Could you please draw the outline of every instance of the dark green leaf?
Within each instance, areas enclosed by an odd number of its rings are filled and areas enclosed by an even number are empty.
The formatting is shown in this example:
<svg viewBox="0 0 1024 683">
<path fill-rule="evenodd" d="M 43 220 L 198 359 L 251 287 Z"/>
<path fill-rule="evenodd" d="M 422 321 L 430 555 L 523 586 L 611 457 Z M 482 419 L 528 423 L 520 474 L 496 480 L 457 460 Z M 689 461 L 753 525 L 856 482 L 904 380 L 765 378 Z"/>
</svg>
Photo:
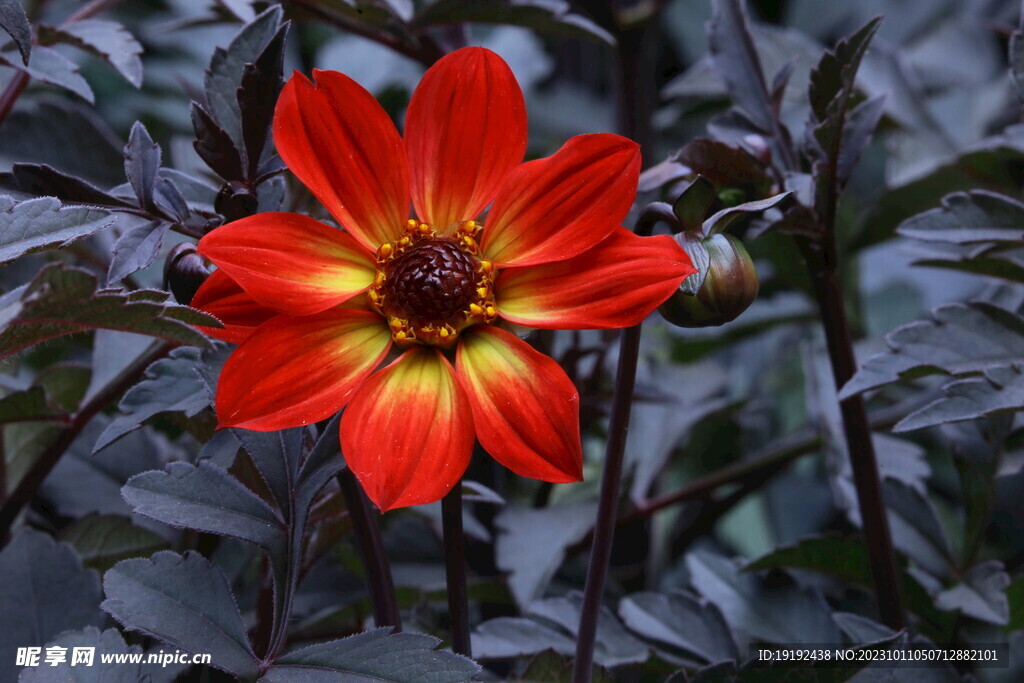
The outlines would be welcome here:
<svg viewBox="0 0 1024 683">
<path fill-rule="evenodd" d="M 649 648 L 626 629 L 612 611 L 602 606 L 599 616 L 594 656 L 595 661 L 603 666 L 610 667 L 643 662 L 648 658 Z M 531 604 L 527 610 L 529 615 L 543 618 L 558 625 L 575 638 L 577 634 L 582 610 L 583 596 L 578 592 L 572 592 L 564 596 L 538 601 Z"/>
<path fill-rule="evenodd" d="M 225 180 L 238 179 L 243 179 L 242 164 L 238 150 L 229 134 L 216 123 L 207 111 L 199 103 L 193 102 L 191 106 L 191 112 L 193 127 L 195 131 L 196 139 L 193 144 L 200 157 L 206 162 L 209 167 Z"/>
<path fill-rule="evenodd" d="M 299 461 L 302 451 L 304 430 L 299 428 L 275 432 L 258 432 L 241 429 L 232 430 L 243 447 L 249 454 L 272 493 L 279 510 L 289 511 L 292 492 L 297 476 Z"/>
<path fill-rule="evenodd" d="M 873 37 L 882 21 L 882 17 L 875 17 L 851 35 L 839 41 L 833 50 L 827 50 L 818 65 L 812 70 L 809 88 L 809 97 L 813 114 L 822 123 L 832 119 L 834 124 L 842 122 L 834 117 L 843 117 L 850 97 L 853 92 L 855 77 L 863 57 Z"/>
<path fill-rule="evenodd" d="M 1024 238 L 1024 204 L 1003 195 L 982 190 L 952 194 L 943 198 L 941 207 L 917 215 L 906 220 L 898 226 L 897 232 L 906 237 L 933 242 L 943 242 L 964 245 L 984 243 L 1005 244 L 1009 246 L 1019 246 Z"/>
<path fill-rule="evenodd" d="M 244 66 L 240 86 L 237 93 L 242 123 L 242 132 L 247 163 L 247 179 L 257 178 L 266 146 L 270 138 L 270 130 L 276 102 L 283 83 L 282 75 L 284 43 L 288 25 L 283 25 L 252 63 Z"/>
<path fill-rule="evenodd" d="M 0 574 L 4 579 L 0 584 L 0 612 L 5 616 L 0 622 L 0 671 L 4 680 L 16 680 L 15 649 L 31 645 L 40 646 L 64 631 L 103 624 L 104 614 L 98 609 L 101 596 L 99 576 L 94 570 L 83 568 L 80 560 L 68 544 L 57 543 L 48 535 L 29 529 L 22 529 L 0 554 Z"/>
<path fill-rule="evenodd" d="M 295 499 L 297 508 L 308 509 L 316 495 L 325 484 L 346 466 L 340 451 L 339 434 L 340 412 L 329 421 L 319 439 L 301 465 L 297 478 Z"/>
<path fill-rule="evenodd" d="M 881 93 L 862 102 L 849 111 L 836 164 L 836 176 L 840 185 L 844 185 L 848 182 L 863 151 L 870 141 L 875 130 L 884 112 L 884 107 L 886 100 L 886 93 Z"/>
<path fill-rule="evenodd" d="M 145 634 L 192 653 L 211 653 L 213 665 L 239 677 L 253 679 L 258 673 L 259 663 L 249 643 L 245 626 L 226 580 L 219 568 L 197 553 L 188 551 L 184 556 L 163 550 L 148 559 L 131 559 L 120 562 L 105 574 L 103 582 L 106 598 L 102 605 L 125 629 Z"/>
<path fill-rule="evenodd" d="M 23 64 L 27 65 L 30 60 L 32 45 L 31 27 L 25 12 L 19 0 L 0 0 L 0 28 L 7 32 L 15 42 L 22 57 Z"/>
<path fill-rule="evenodd" d="M 705 177 L 717 186 L 729 188 L 737 187 L 746 188 L 759 188 L 769 182 L 769 178 L 763 165 L 745 150 L 719 141 L 706 138 L 697 138 L 679 150 L 674 156 L 675 160 L 687 165 L 692 171 Z"/>
<path fill-rule="evenodd" d="M 127 29 L 119 23 L 112 21 L 92 19 L 82 19 L 77 21 L 64 24 L 56 28 L 45 26 L 39 26 L 39 38 L 42 44 L 66 43 L 96 55 L 104 59 L 128 81 L 138 89 L 142 83 L 142 63 L 140 56 L 143 51 L 142 47 Z"/>
<path fill-rule="evenodd" d="M 149 221 L 135 226 L 125 231 L 115 242 L 107 277 L 107 285 L 114 285 L 130 275 L 153 264 L 161 248 L 165 236 L 170 227 L 170 223 L 163 221 Z"/>
<path fill-rule="evenodd" d="M 981 377 L 972 377 L 951 382 L 941 388 L 944 396 L 911 413 L 893 427 L 894 432 L 905 432 L 946 423 L 990 417 L 1005 412 L 1015 412 L 1024 409 L 1024 375 L 1018 365 L 993 369 L 984 373 Z"/>
<path fill-rule="evenodd" d="M 700 228 L 711 206 L 717 198 L 717 194 L 712 182 L 702 175 L 697 175 L 673 203 L 672 209 L 684 232 L 695 232 Z"/>
<path fill-rule="evenodd" d="M 52 419 L 57 420 L 67 417 L 68 411 L 61 407 L 53 404 L 48 398 L 45 389 L 40 386 L 32 386 L 25 390 L 12 393 L 0 399 L 0 424 L 15 422 Z"/>
<path fill-rule="evenodd" d="M 762 132 L 773 131 L 775 114 L 763 70 L 751 34 L 749 20 L 743 0 L 714 0 L 712 18 L 708 25 L 709 50 L 712 66 L 724 83 L 732 100 Z"/>
<path fill-rule="evenodd" d="M 720 611 L 715 605 L 684 592 L 666 593 L 642 592 L 628 595 L 619 602 L 618 612 L 625 624 L 639 635 L 690 653 L 710 663 L 731 659 L 739 661 L 739 654 L 731 633 Z"/>
<path fill-rule="evenodd" d="M 124 149 L 124 163 L 125 173 L 134 191 L 140 207 L 151 212 L 157 212 L 154 196 L 157 174 L 161 164 L 161 151 L 159 145 L 154 142 L 143 124 L 138 121 L 132 126 L 128 142 Z"/>
<path fill-rule="evenodd" d="M 497 567 L 509 573 L 509 587 L 520 606 L 528 605 L 540 596 L 564 558 L 568 547 L 582 540 L 593 527 L 595 504 L 577 504 L 539 509 L 531 509 L 509 506 L 503 509 L 494 520 L 499 531 L 495 550 Z"/>
<path fill-rule="evenodd" d="M 122 208 L 130 207 L 132 205 L 103 191 L 82 179 L 59 171 L 48 165 L 15 163 L 10 172 L 0 173 L 0 190 L 4 190 L 35 197 L 51 196 L 68 203 L 94 204 Z"/>
<path fill-rule="evenodd" d="M 535 655 L 550 649 L 562 655 L 572 655 L 575 651 L 575 641 L 560 630 L 531 619 L 511 617 L 499 617 L 483 622 L 472 634 L 473 647 L 475 656 L 481 660 L 500 659 L 513 659 Z"/>
<path fill-rule="evenodd" d="M 108 569 L 121 560 L 137 557 L 146 557 L 167 547 L 166 540 L 152 532 L 134 525 L 128 517 L 116 515 L 97 515 L 93 514 L 77 520 L 60 532 L 60 540 L 73 546 L 86 565 L 102 572 Z"/>
<path fill-rule="evenodd" d="M 138 645 L 128 646 L 119 632 L 114 627 L 102 632 L 97 627 L 89 626 L 79 631 L 65 632 L 55 639 L 46 643 L 47 647 L 54 646 L 66 648 L 67 656 L 65 661 L 55 666 L 48 665 L 23 669 L 18 679 L 18 683 L 50 683 L 70 681 L 77 683 L 137 683 L 143 679 L 141 663 L 127 660 L 104 662 L 98 653 L 115 658 L 119 655 L 143 655 L 143 649 Z M 92 648 L 94 652 L 92 663 L 87 666 L 80 662 L 72 666 L 72 655 L 74 648 Z"/>
<path fill-rule="evenodd" d="M 959 611 L 964 615 L 992 624 L 1005 625 L 1009 623 L 1010 615 L 1010 608 L 1006 592 L 1010 580 L 1001 562 L 993 560 L 975 565 L 966 571 L 958 584 L 938 594 L 935 598 L 935 604 L 940 610 Z"/>
<path fill-rule="evenodd" d="M 894 546 L 905 554 L 933 576 L 942 577 L 949 574 L 952 562 L 947 538 L 933 506 L 923 492 L 894 479 L 885 479 L 883 483 L 884 497 Z M 849 511 L 854 522 L 860 527 L 859 511 Z"/>
<path fill-rule="evenodd" d="M 175 527 L 196 529 L 201 531 L 234 537 L 251 542 L 275 554 L 283 553 L 285 541 L 281 521 L 268 505 L 227 472 L 207 460 L 203 460 L 196 466 L 185 463 L 170 463 L 164 471 L 145 472 L 129 479 L 121 493 L 134 512 Z"/>
<path fill-rule="evenodd" d="M 435 650 L 440 641 L 430 636 L 412 633 L 389 634 L 389 629 L 377 629 L 345 638 L 295 650 L 280 657 L 260 680 L 269 683 L 296 683 L 345 680 L 388 681 L 416 683 L 452 683 L 471 680 L 480 669 L 473 661 L 450 652 Z"/>
<path fill-rule="evenodd" d="M 1024 576 L 1016 576 L 1007 588 L 1006 592 L 1009 608 L 1010 618 L 1006 627 L 1007 631 L 1018 631 L 1024 628 Z"/>
<path fill-rule="evenodd" d="M 82 98 L 91 104 L 94 100 L 93 92 L 87 82 L 79 73 L 79 66 L 52 48 L 38 45 L 33 48 L 28 65 L 26 65 L 9 53 L 0 53 L 0 63 L 14 68 L 25 73 L 32 79 L 69 90 Z"/>
<path fill-rule="evenodd" d="M 76 240 L 93 234 L 113 224 L 114 218 L 110 212 L 101 209 L 78 206 L 62 206 L 60 201 L 49 196 L 17 202 L 7 196 L 0 196 L 0 263 L 11 261 L 25 254 L 68 245 Z"/>
<path fill-rule="evenodd" d="M 861 585 L 870 585 L 871 579 L 869 561 L 866 548 L 862 540 L 841 536 L 830 535 L 802 538 L 796 545 L 778 548 L 750 562 L 743 570 L 748 571 L 775 568 L 790 568 L 810 570 L 824 573 L 842 580 Z"/>
<path fill-rule="evenodd" d="M 440 0 L 423 8 L 412 22 L 416 27 L 424 28 L 440 25 L 470 23 L 481 23 L 520 26 L 538 31 L 556 33 L 582 38 L 595 39 L 614 45 L 615 38 L 592 20 L 574 11 L 570 3 L 563 0 L 497 0 L 490 2 L 479 2 L 475 0 Z"/>
<path fill-rule="evenodd" d="M 153 290 L 138 290 L 130 292 L 119 290 L 96 290 L 96 278 L 87 271 L 55 265 L 44 269 L 31 283 L 0 298 L 0 318 L 5 324 L 0 336 L 0 358 L 7 357 L 25 348 L 53 338 L 97 328 L 112 329 L 149 335 L 175 342 L 203 346 L 208 344 L 206 338 L 189 325 L 221 326 L 215 319 L 194 309 L 166 302 L 167 293 Z"/>
<path fill-rule="evenodd" d="M 764 199 L 744 203 L 731 207 L 723 209 L 704 221 L 703 234 L 708 235 L 718 234 L 728 231 L 731 225 L 744 216 L 761 213 L 786 201 L 792 196 L 792 192 L 787 191 Z"/>
</svg>

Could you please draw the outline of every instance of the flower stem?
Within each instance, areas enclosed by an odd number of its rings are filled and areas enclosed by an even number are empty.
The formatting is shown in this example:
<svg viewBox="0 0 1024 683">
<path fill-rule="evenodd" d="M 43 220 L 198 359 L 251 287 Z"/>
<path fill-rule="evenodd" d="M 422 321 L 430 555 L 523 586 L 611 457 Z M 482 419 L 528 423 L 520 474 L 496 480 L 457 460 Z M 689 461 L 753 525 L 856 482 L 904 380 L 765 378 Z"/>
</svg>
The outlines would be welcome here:
<svg viewBox="0 0 1024 683">
<path fill-rule="evenodd" d="M 336 476 L 347 506 L 371 593 L 375 622 L 378 627 L 391 626 L 396 631 L 401 631 L 401 621 L 391 571 L 384 550 L 378 515 L 362 488 L 350 470 L 346 468 Z"/>
<path fill-rule="evenodd" d="M 451 623 L 452 644 L 454 652 L 471 658 L 471 645 L 466 574 L 465 542 L 463 526 L 463 514 L 461 480 L 442 500 L 442 517 L 448 603 Z"/>
<path fill-rule="evenodd" d="M 839 405 L 869 556 L 879 615 L 884 624 L 895 630 L 902 630 L 906 623 L 902 603 L 898 568 L 884 503 L 880 476 L 871 431 L 862 396 L 858 394 L 840 401 Z M 836 387 L 840 389 L 850 380 L 857 368 L 851 340 L 848 320 L 836 269 L 834 236 L 830 230 L 824 244 L 818 249 L 809 244 L 803 244 L 824 329 Z"/>
<path fill-rule="evenodd" d="M 585 585 L 573 674 L 573 683 L 589 683 L 591 675 L 598 618 L 611 555 L 612 543 L 617 520 L 617 511 L 625 448 L 638 360 L 641 329 L 638 325 L 625 330 L 622 337 L 609 430 L 594 537 Z"/>
</svg>

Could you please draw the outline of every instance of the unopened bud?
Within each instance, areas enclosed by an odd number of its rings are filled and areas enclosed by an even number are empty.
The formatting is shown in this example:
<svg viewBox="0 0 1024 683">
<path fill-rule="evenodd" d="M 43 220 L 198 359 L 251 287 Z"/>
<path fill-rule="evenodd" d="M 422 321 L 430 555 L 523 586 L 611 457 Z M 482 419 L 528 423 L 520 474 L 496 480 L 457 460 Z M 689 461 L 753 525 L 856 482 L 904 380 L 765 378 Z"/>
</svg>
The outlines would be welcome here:
<svg viewBox="0 0 1024 683">
<path fill-rule="evenodd" d="M 225 222 L 231 222 L 255 214 L 258 209 L 258 199 L 254 191 L 246 185 L 238 181 L 231 181 L 222 186 L 215 199 L 214 208 L 220 215 L 224 216 Z"/>
<path fill-rule="evenodd" d="M 172 249 L 165 262 L 164 273 L 164 283 L 165 289 L 169 289 L 178 303 L 189 305 L 199 288 L 212 272 L 212 268 L 207 260 L 196 252 L 195 244 L 187 243 L 181 243 Z"/>
<path fill-rule="evenodd" d="M 738 239 L 728 234 L 716 234 L 698 242 L 706 251 L 707 268 L 703 283 L 696 294 L 688 294 L 683 290 L 678 291 L 659 308 L 660 313 L 669 321 L 681 327 L 706 327 L 722 325 L 733 320 L 749 307 L 756 298 L 759 290 L 759 281 L 755 267 L 746 249 Z M 692 258 L 699 268 L 705 259 Z"/>
</svg>

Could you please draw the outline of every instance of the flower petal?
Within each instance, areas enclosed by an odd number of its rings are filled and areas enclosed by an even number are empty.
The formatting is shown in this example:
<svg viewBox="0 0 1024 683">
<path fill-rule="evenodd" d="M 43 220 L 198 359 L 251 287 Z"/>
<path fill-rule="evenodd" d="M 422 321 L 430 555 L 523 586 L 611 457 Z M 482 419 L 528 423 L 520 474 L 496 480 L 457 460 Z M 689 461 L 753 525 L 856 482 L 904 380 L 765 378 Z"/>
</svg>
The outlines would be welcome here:
<svg viewBox="0 0 1024 683">
<path fill-rule="evenodd" d="M 631 140 L 611 134 L 592 134 L 573 137 L 553 156 L 523 164 L 514 171 L 497 197 L 488 217 L 482 241 L 484 254 L 498 265 L 522 266 L 568 259 L 589 249 L 608 236 L 624 219 L 635 199 L 641 161 L 639 146 Z"/>
<path fill-rule="evenodd" d="M 436 349 L 418 348 L 406 352 L 398 360 L 370 377 L 357 391 L 342 417 L 340 431 L 342 448 L 346 461 L 374 503 L 383 511 L 395 508 L 435 502 L 456 485 L 468 466 L 474 442 L 473 420 L 468 400 L 449 363 Z"/>
<path fill-rule="evenodd" d="M 638 324 L 677 289 L 685 278 L 696 271 L 685 251 L 670 236 L 640 237 L 620 226 L 607 238 L 593 248 L 571 259 L 554 263 L 502 270 L 495 284 L 495 294 L 499 316 L 516 323 L 537 328 L 575 329 L 620 328 Z"/>
<path fill-rule="evenodd" d="M 345 75 L 330 71 L 314 71 L 315 85 L 297 71 L 283 89 L 276 106 L 273 130 L 277 150 L 287 166 L 313 193 L 335 218 L 366 247 L 372 250 L 399 235 L 409 214 L 409 172 L 403 143 L 390 118 L 369 92 Z"/>
<path fill-rule="evenodd" d="M 370 286 L 376 273 L 375 257 L 359 245 L 351 235 L 299 214 L 270 212 L 253 215 L 217 228 L 203 237 L 197 250 L 222 269 L 259 303 L 279 311 L 293 315 L 309 315 L 323 311 L 347 300 Z"/>
<path fill-rule="evenodd" d="M 223 328 L 196 327 L 210 336 L 223 341 L 239 344 L 244 341 L 262 324 L 279 313 L 261 305 L 250 296 L 222 270 L 218 269 L 214 271 L 198 289 L 190 305 L 214 316 L 224 324 Z"/>
<path fill-rule="evenodd" d="M 216 409 L 221 427 L 233 426 L 259 431 L 271 431 L 312 423 L 326 418 L 340 410 L 348 401 L 353 391 L 383 359 L 391 345 L 390 331 L 379 316 L 373 313 L 349 309 L 334 309 L 315 316 L 303 317 L 278 316 L 257 329 L 229 358 L 221 373 L 216 398 Z"/>
<path fill-rule="evenodd" d="M 582 480 L 582 455 L 579 427 L 579 394 L 569 378 L 554 360 L 538 352 L 514 335 L 500 328 L 479 326 L 465 332 L 457 351 L 457 375 L 469 397 L 478 439 L 485 450 L 506 467 L 523 476 L 558 483 Z"/>
<path fill-rule="evenodd" d="M 522 93 L 509 67 L 497 54 L 479 46 L 459 49 L 441 59 L 427 71 L 411 98 L 406 118 L 405 139 L 411 170 L 414 205 L 419 218 L 442 230 L 454 222 L 474 219 L 489 204 L 510 172 L 522 162 L 527 142 L 527 119 Z"/>
</svg>

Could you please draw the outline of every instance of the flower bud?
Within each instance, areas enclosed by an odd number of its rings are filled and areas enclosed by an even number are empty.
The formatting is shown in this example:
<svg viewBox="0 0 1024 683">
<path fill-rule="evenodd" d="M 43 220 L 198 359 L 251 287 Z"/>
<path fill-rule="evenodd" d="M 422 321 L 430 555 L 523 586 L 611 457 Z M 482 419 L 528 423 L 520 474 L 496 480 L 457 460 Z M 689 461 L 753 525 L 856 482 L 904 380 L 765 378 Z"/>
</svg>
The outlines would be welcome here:
<svg viewBox="0 0 1024 683">
<path fill-rule="evenodd" d="M 696 294 L 688 294 L 684 290 L 687 283 L 658 309 L 667 320 L 681 327 L 707 327 L 720 325 L 732 321 L 748 308 L 756 298 L 759 290 L 759 281 L 755 267 L 746 249 L 738 239 L 728 234 L 716 234 L 701 240 L 680 240 L 701 272 L 690 277 L 697 278 L 704 274 L 703 282 Z M 704 251 L 700 255 L 693 251 Z"/>
<path fill-rule="evenodd" d="M 212 268 L 205 258 L 198 254 L 194 245 L 190 243 L 181 243 L 172 249 L 165 262 L 164 271 L 164 283 L 165 289 L 169 289 L 177 302 L 186 305 L 190 304 L 199 288 L 212 272 Z"/>
</svg>

